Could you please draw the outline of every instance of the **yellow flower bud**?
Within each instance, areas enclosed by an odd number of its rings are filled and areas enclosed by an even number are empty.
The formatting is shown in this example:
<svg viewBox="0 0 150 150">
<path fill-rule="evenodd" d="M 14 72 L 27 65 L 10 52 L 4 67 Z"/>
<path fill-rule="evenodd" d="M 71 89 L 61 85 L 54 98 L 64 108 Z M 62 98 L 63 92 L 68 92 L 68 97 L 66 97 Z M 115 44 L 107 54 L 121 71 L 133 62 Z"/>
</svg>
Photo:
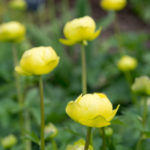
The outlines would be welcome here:
<svg viewBox="0 0 150 150">
<path fill-rule="evenodd" d="M 85 142 L 85 140 L 83 139 L 81 139 L 79 140 L 72 145 L 70 143 L 67 147 L 66 150 L 84 150 Z M 93 148 L 90 144 L 88 150 L 93 150 Z"/>
<path fill-rule="evenodd" d="M 109 100 L 105 94 L 99 93 L 95 93 L 93 94 L 87 94 L 83 96 L 81 95 L 74 101 L 70 101 L 67 106 L 66 109 L 67 114 L 75 121 L 83 125 L 90 127 L 102 127 L 110 125 L 110 121 L 112 120 L 116 113 L 119 107 L 119 104 L 115 110 L 113 110 L 111 102 Z"/>
<path fill-rule="evenodd" d="M 57 136 L 58 132 L 57 128 L 53 125 L 55 124 L 50 123 L 46 126 L 45 127 L 45 134 L 46 138 L 55 138 L 53 137 Z"/>
<path fill-rule="evenodd" d="M 106 127 L 104 131 L 105 131 L 105 135 L 108 136 L 108 137 L 113 135 L 113 129 L 110 127 Z"/>
<path fill-rule="evenodd" d="M 150 78 L 146 76 L 143 76 L 136 78 L 135 81 L 132 86 L 132 91 L 136 93 L 147 95 L 150 95 Z"/>
<path fill-rule="evenodd" d="M 127 2 L 125 1 L 127 0 L 101 0 L 100 3 L 101 7 L 105 10 L 106 10 L 113 11 L 111 10 L 117 11 L 121 10 L 125 7 Z"/>
<path fill-rule="evenodd" d="M 96 31 L 95 32 L 96 28 L 96 25 L 94 21 L 91 17 L 87 16 L 80 18 L 72 20 L 72 21 L 67 22 L 64 28 L 64 35 L 66 39 L 60 39 L 60 42 L 66 45 L 73 45 L 77 43 L 86 43 L 86 41 L 93 40 L 99 36 L 101 29 L 100 29 Z"/>
<path fill-rule="evenodd" d="M 13 21 L 11 22 L 5 23 L 1 25 L 0 26 L 0 41 L 5 42 L 19 42 L 24 39 L 26 30 L 25 29 L 24 25 L 23 25 L 18 22 Z"/>
<path fill-rule="evenodd" d="M 3 147 L 4 148 L 10 148 L 14 146 L 17 142 L 17 140 L 15 136 L 14 135 L 10 135 L 6 137 L 1 140 L 1 144 Z"/>
<path fill-rule="evenodd" d="M 27 4 L 25 0 L 12 0 L 9 2 L 9 6 L 13 9 L 20 10 L 26 10 L 27 6 Z"/>
<path fill-rule="evenodd" d="M 124 72 L 134 70 L 137 66 L 137 60 L 135 58 L 128 56 L 123 56 L 119 61 L 117 65 L 118 65 L 119 70 L 120 70 Z"/>
<path fill-rule="evenodd" d="M 59 61 L 59 58 L 56 53 L 52 47 L 36 47 L 26 51 L 25 52 L 22 57 L 20 61 L 20 65 L 15 67 L 15 71 L 20 74 L 23 75 L 39 75 L 46 74 L 52 71 L 57 65 Z"/>
</svg>

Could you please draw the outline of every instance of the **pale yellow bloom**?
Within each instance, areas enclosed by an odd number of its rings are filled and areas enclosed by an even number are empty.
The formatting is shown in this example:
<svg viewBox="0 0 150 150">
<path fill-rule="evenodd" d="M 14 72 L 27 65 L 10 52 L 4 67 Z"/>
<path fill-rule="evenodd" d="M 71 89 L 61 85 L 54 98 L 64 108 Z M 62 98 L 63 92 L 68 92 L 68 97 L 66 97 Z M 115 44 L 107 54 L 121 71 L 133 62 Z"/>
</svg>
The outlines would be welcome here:
<svg viewBox="0 0 150 150">
<path fill-rule="evenodd" d="M 27 4 L 25 0 L 12 0 L 9 2 L 9 6 L 13 9 L 20 10 L 25 10 L 27 8 Z"/>
<path fill-rule="evenodd" d="M 0 26 L 0 41 L 5 42 L 19 42 L 24 39 L 26 30 L 23 24 L 22 24 L 18 22 L 12 21 L 13 22 L 4 23 L 1 25 Z"/>
<path fill-rule="evenodd" d="M 72 21 L 67 22 L 64 28 L 64 35 L 66 39 L 60 39 L 60 42 L 66 45 L 73 45 L 77 43 L 85 43 L 90 40 L 93 40 L 98 37 L 101 31 L 101 29 L 100 29 L 96 31 L 94 30 L 96 30 L 96 26 L 95 22 L 91 17 L 87 16 L 80 18 L 72 20 Z"/>
<path fill-rule="evenodd" d="M 109 10 L 112 11 L 110 10 L 118 11 L 123 9 L 126 5 L 127 1 L 125 0 L 101 0 L 100 3 L 101 7 L 105 10 Z"/>
<path fill-rule="evenodd" d="M 134 58 L 130 56 L 122 56 L 120 60 L 118 61 L 117 65 L 120 70 L 124 72 L 134 70 L 137 66 L 137 60 Z"/>
<path fill-rule="evenodd" d="M 67 106 L 66 109 L 67 114 L 75 121 L 83 125 L 90 127 L 102 127 L 110 125 L 110 121 L 113 119 L 119 107 L 119 104 L 115 110 L 114 111 L 111 103 L 105 94 L 99 93 L 95 93 L 93 94 L 87 94 L 83 96 L 81 95 L 74 101 L 70 101 Z"/>
<path fill-rule="evenodd" d="M 50 123 L 49 124 L 45 126 L 45 131 L 44 129 L 45 135 L 45 137 L 48 138 L 55 138 L 53 137 L 57 136 L 58 132 L 58 130 L 55 126 L 54 124 Z"/>
<path fill-rule="evenodd" d="M 59 58 L 56 53 L 52 47 L 36 47 L 26 51 L 25 52 L 22 57 L 20 61 L 20 65 L 15 67 L 16 72 L 22 75 L 39 75 L 46 74 L 52 71 L 57 65 L 59 61 Z"/>
<path fill-rule="evenodd" d="M 81 139 L 79 140 L 73 144 L 71 145 L 70 143 L 67 147 L 66 150 L 84 150 L 85 142 L 85 140 L 83 139 Z M 90 144 L 88 150 L 93 150 L 93 148 Z"/>
<path fill-rule="evenodd" d="M 1 140 L 1 144 L 5 149 L 13 147 L 17 142 L 17 140 L 15 136 L 14 135 L 10 135 L 6 137 Z"/>
<path fill-rule="evenodd" d="M 136 78 L 135 81 L 132 86 L 132 91 L 136 93 L 146 95 L 150 95 L 150 78 L 146 76 L 143 76 Z"/>
</svg>

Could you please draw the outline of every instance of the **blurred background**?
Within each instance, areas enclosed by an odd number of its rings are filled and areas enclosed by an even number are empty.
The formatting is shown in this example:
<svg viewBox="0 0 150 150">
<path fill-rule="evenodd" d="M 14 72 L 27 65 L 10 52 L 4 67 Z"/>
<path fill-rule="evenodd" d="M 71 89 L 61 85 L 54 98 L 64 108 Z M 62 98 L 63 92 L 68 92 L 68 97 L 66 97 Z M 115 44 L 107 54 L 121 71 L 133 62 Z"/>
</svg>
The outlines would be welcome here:
<svg viewBox="0 0 150 150">
<path fill-rule="evenodd" d="M 63 37 L 63 28 L 66 22 L 74 18 L 88 15 L 94 18 L 98 29 L 102 25 L 102 32 L 99 38 L 89 43 L 86 48 L 88 80 L 88 93 L 101 92 L 106 93 L 112 102 L 114 107 L 118 104 L 121 104 L 118 115 L 113 121 L 112 126 L 114 133 L 111 139 L 111 150 L 133 150 L 135 146 L 136 142 L 140 135 L 140 120 L 136 119 L 139 114 L 132 104 L 130 88 L 123 73 L 119 71 L 116 64 L 120 57 L 119 48 L 125 54 L 135 57 L 138 61 L 138 67 L 131 73 L 133 82 L 135 77 L 143 75 L 150 76 L 150 0 L 128 0 L 127 5 L 124 9 L 118 12 L 109 12 L 102 9 L 99 4 L 100 0 L 27 0 L 22 3 L 17 2 L 13 4 L 13 0 L 0 0 L 0 23 L 12 21 L 18 21 L 24 24 L 27 31 L 25 39 L 20 43 L 15 45 L 19 55 L 19 59 L 24 51 L 33 47 L 40 46 L 52 46 L 60 57 L 60 62 L 58 67 L 50 74 L 44 76 L 45 112 L 45 121 L 47 125 L 50 121 L 58 128 L 58 133 L 55 139 L 59 150 L 64 150 L 68 144 L 72 144 L 77 140 L 85 137 L 86 129 L 80 125 L 74 122 L 66 115 L 65 110 L 68 101 L 73 100 L 81 93 L 81 79 L 80 46 L 75 46 L 69 47 L 62 45 L 58 40 Z M 40 114 L 38 82 L 37 78 L 33 77 L 22 77 L 21 80 L 23 86 L 24 96 L 24 105 L 22 109 L 18 105 L 13 73 L 14 69 L 12 62 L 12 43 L 0 43 L 0 140 L 13 133 L 17 139 L 17 143 L 10 150 L 24 150 L 22 140 L 31 140 L 32 150 L 39 150 L 38 139 L 40 133 Z M 25 128 L 28 132 L 27 136 L 22 137 L 20 134 L 20 128 L 18 114 L 21 110 L 25 111 L 24 115 L 28 122 L 24 124 Z M 101 136 L 99 129 L 94 129 L 94 133 L 96 137 L 94 141 L 95 150 L 98 150 L 101 144 L 100 136 Z M 149 135 L 146 139 L 143 150 L 149 150 Z M 46 150 L 52 149 L 52 144 L 48 140 Z M 116 25 L 119 32 L 116 32 Z M 0 150 L 4 149 L 1 145 Z"/>
</svg>

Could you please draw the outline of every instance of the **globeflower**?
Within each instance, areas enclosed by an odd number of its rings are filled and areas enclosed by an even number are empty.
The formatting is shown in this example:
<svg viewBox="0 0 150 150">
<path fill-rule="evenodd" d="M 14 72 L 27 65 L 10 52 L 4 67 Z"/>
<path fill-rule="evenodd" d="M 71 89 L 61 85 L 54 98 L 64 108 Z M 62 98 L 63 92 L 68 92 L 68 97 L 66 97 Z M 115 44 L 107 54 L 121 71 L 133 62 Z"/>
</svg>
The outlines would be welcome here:
<svg viewBox="0 0 150 150">
<path fill-rule="evenodd" d="M 84 150 L 85 140 L 83 139 L 81 139 L 79 140 L 73 144 L 71 145 L 70 143 L 67 147 L 66 150 Z M 90 144 L 88 150 L 93 150 L 93 148 Z"/>
<path fill-rule="evenodd" d="M 114 117 L 119 107 L 119 104 L 115 110 L 114 111 L 111 103 L 105 94 L 99 93 L 95 93 L 93 94 L 89 94 L 81 95 L 74 101 L 70 101 L 67 106 L 66 109 L 66 113 L 75 121 L 83 125 L 90 127 L 102 127 L 110 125 L 110 122 Z"/>
<path fill-rule="evenodd" d="M 58 133 L 58 129 L 56 128 L 54 124 L 50 123 L 46 126 L 45 125 L 45 130 L 44 130 L 46 138 L 52 138 L 56 137 Z"/>
<path fill-rule="evenodd" d="M 9 6 L 13 9 L 20 10 L 26 10 L 27 6 L 27 4 L 25 0 L 12 0 L 9 2 Z"/>
<path fill-rule="evenodd" d="M 136 77 L 135 81 L 132 86 L 132 91 L 139 94 L 150 95 L 150 78 L 146 76 L 142 76 L 137 78 Z"/>
<path fill-rule="evenodd" d="M 8 148 L 14 147 L 12 146 L 16 145 L 17 141 L 16 137 L 14 135 L 10 135 L 6 137 L 1 140 L 1 146 L 2 144 L 3 148 L 7 149 Z"/>
<path fill-rule="evenodd" d="M 121 10 L 125 7 L 127 2 L 125 1 L 127 0 L 101 0 L 100 3 L 101 7 L 105 10 L 112 11 L 117 11 Z"/>
<path fill-rule="evenodd" d="M 36 47 L 26 51 L 25 52 L 22 57 L 20 61 L 20 65 L 15 67 L 15 71 L 19 74 L 24 75 L 39 75 L 46 74 L 50 72 L 57 66 L 59 62 L 59 58 L 56 53 L 54 49 L 51 47 Z"/>
<path fill-rule="evenodd" d="M 4 23 L 1 25 L 0 26 L 0 41 L 5 42 L 19 42 L 24 39 L 26 30 L 23 24 L 20 23 L 15 21 L 11 21 L 13 22 Z"/>
<path fill-rule="evenodd" d="M 93 40 L 98 37 L 101 31 L 101 27 L 99 30 L 95 31 L 96 30 L 96 26 L 95 22 L 91 17 L 87 16 L 84 17 L 75 19 L 71 21 L 67 22 L 64 28 L 64 35 L 66 39 L 60 39 L 60 42 L 66 45 L 73 45 L 77 43 L 82 43 L 86 44 L 87 42 L 88 41 Z"/>
<path fill-rule="evenodd" d="M 137 66 L 137 60 L 134 58 L 130 56 L 126 56 L 128 55 L 121 57 L 122 58 L 118 61 L 117 65 L 119 69 L 120 70 L 124 72 L 134 70 Z"/>
</svg>

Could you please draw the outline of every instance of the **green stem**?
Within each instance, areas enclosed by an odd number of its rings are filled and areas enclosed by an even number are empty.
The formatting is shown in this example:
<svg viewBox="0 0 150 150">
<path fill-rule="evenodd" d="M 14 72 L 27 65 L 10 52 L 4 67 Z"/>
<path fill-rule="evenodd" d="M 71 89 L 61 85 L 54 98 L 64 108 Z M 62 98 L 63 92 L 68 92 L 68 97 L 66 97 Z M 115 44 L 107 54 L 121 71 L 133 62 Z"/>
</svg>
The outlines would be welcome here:
<svg viewBox="0 0 150 150">
<path fill-rule="evenodd" d="M 52 148 L 54 150 L 58 150 L 58 148 L 55 140 L 53 139 L 55 138 L 51 138 Z"/>
<path fill-rule="evenodd" d="M 31 128 L 30 115 L 28 110 L 26 110 L 25 115 L 25 129 L 26 131 L 31 132 Z M 26 150 L 32 150 L 32 144 L 30 140 L 26 140 L 25 149 Z"/>
<path fill-rule="evenodd" d="M 147 108 L 148 110 L 147 101 L 145 97 L 143 99 L 143 117 L 142 121 L 143 129 L 144 129 L 146 125 L 147 115 Z M 141 131 L 140 137 L 137 143 L 136 150 L 141 150 L 142 142 L 143 138 L 142 140 L 143 133 Z"/>
<path fill-rule="evenodd" d="M 56 18 L 56 12 L 55 1 L 54 0 L 50 0 L 50 4 L 51 14 L 51 18 L 52 20 Z"/>
<path fill-rule="evenodd" d="M 22 108 L 23 108 L 24 102 L 22 93 L 21 88 L 20 79 L 19 75 L 15 72 L 14 73 L 16 87 L 17 97 L 19 105 L 21 109 L 19 113 L 20 127 L 21 133 L 23 137 L 24 134 L 24 120 Z M 18 56 L 16 48 L 14 44 L 13 45 L 12 51 L 13 55 L 13 59 L 14 69 L 18 64 Z"/>
<path fill-rule="evenodd" d="M 119 23 L 118 19 L 117 14 L 116 12 L 112 12 L 115 13 L 114 27 L 115 35 L 116 38 L 118 43 L 118 47 L 120 55 L 122 55 L 123 51 L 122 50 L 123 45 L 122 47 L 122 40 L 120 36 L 120 32 L 121 34 L 120 30 Z"/>
<path fill-rule="evenodd" d="M 132 103 L 135 104 L 137 104 L 137 100 L 136 97 L 132 91 L 131 86 L 132 88 L 132 77 L 130 72 L 128 71 L 126 72 L 124 72 L 126 79 L 128 83 L 128 85 L 130 89 L 132 99 Z"/>
<path fill-rule="evenodd" d="M 145 128 L 147 117 L 147 109 L 148 105 L 147 107 L 147 102 L 146 98 L 143 98 L 143 108 L 144 106 L 143 115 L 143 128 Z"/>
<path fill-rule="evenodd" d="M 41 143 L 40 147 L 41 145 L 41 150 L 45 150 L 45 146 L 44 133 L 45 124 L 44 117 L 44 99 L 43 88 L 43 84 L 42 77 L 41 75 L 39 81 L 40 95 L 40 103 L 41 117 Z"/>
<path fill-rule="evenodd" d="M 87 80 L 86 67 L 86 58 L 84 45 L 82 45 L 81 50 L 81 54 L 82 68 L 82 93 L 84 96 L 87 92 Z"/>
<path fill-rule="evenodd" d="M 85 48 L 83 43 L 81 46 L 81 54 L 82 68 L 82 93 L 84 96 L 87 92 L 87 80 L 86 65 L 86 61 Z M 86 141 L 85 145 L 84 150 L 88 150 L 89 145 L 91 140 L 91 134 L 92 128 L 90 127 L 88 127 L 87 132 Z"/>
<path fill-rule="evenodd" d="M 91 139 L 91 134 L 92 128 L 90 127 L 88 127 L 87 130 L 86 142 L 85 145 L 84 150 L 88 150 Z"/>
<path fill-rule="evenodd" d="M 105 128 L 103 126 L 102 131 L 102 140 L 103 138 L 102 146 L 102 150 L 106 150 L 106 139 L 105 132 Z"/>
</svg>

